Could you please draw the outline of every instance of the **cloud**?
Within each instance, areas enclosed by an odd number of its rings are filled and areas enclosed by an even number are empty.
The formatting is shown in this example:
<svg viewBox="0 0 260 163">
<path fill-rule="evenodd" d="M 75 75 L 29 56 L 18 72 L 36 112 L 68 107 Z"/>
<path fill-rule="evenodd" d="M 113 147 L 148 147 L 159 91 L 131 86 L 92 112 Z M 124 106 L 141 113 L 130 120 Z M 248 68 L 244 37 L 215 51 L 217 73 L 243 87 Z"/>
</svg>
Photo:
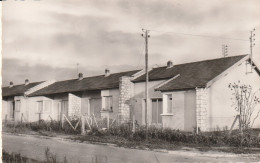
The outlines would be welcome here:
<svg viewBox="0 0 260 163">
<path fill-rule="evenodd" d="M 19 82 L 28 76 L 34 80 L 40 79 L 45 80 L 52 78 L 63 79 L 71 78 L 75 76 L 75 64 L 79 63 L 84 74 L 91 75 L 102 74 L 105 67 L 110 67 L 113 73 L 122 70 L 141 68 L 143 66 L 144 50 L 144 40 L 141 36 L 141 28 L 146 28 L 151 29 L 149 41 L 149 65 L 152 66 L 156 64 L 163 65 L 169 60 L 173 60 L 174 64 L 185 62 L 189 62 L 206 59 L 221 57 L 221 44 L 229 44 L 229 55 L 235 55 L 248 53 L 249 46 L 249 42 L 224 39 L 201 37 L 179 34 L 182 33 L 205 35 L 229 38 L 239 38 L 248 39 L 249 32 L 253 27 L 260 28 L 259 16 L 259 2 L 256 0 L 249 1 L 239 0 L 224 1 L 218 0 L 207 1 L 203 0 L 166 0 L 162 1 L 156 0 L 114 0 L 110 1 L 98 0 L 56 0 L 58 1 L 47 0 L 41 1 L 5 1 L 3 7 L 3 66 L 4 82 L 12 80 Z M 254 48 L 254 54 L 255 60 L 260 60 L 260 49 L 258 43 Z M 40 78 L 38 72 L 42 72 Z"/>
<path fill-rule="evenodd" d="M 74 67 L 72 68 L 65 68 L 55 67 L 49 66 L 45 64 L 39 64 L 31 66 L 24 61 L 25 60 L 13 59 L 3 59 L 3 64 L 2 68 L 3 72 L 2 74 L 3 80 L 3 86 L 7 86 L 8 85 L 10 81 L 12 81 L 16 84 L 20 84 L 24 83 L 25 79 L 29 79 L 30 81 L 31 82 L 44 81 L 53 79 L 58 80 L 66 80 L 70 79 L 77 78 L 77 69 L 76 65 L 70 67 Z M 83 73 L 84 77 L 91 76 L 99 75 L 103 75 L 106 68 L 110 69 L 111 73 L 114 73 L 124 71 L 135 70 L 140 69 L 140 66 L 124 65 L 106 66 L 98 66 L 100 65 L 93 66 L 79 65 L 78 69 L 78 73 L 79 72 Z"/>
</svg>

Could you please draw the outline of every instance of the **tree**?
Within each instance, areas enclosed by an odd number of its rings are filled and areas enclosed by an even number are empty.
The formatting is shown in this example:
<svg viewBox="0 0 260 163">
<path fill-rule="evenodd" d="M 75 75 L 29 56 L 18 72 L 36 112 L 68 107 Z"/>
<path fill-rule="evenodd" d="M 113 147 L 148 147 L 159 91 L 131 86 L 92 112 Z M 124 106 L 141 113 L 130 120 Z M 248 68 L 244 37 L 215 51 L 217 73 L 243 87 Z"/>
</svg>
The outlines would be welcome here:
<svg viewBox="0 0 260 163">
<path fill-rule="evenodd" d="M 260 103 L 260 99 L 256 95 L 259 90 L 254 92 L 253 91 L 252 87 L 250 85 L 242 84 L 241 84 L 239 80 L 238 83 L 229 84 L 229 88 L 231 89 L 232 93 L 232 97 L 231 99 L 233 103 L 232 104 L 232 105 L 234 108 L 239 114 L 239 126 L 241 131 L 252 127 L 260 112 L 260 109 L 255 109 L 258 104 Z M 252 117 L 252 116 L 255 111 L 257 112 L 255 117 Z"/>
</svg>

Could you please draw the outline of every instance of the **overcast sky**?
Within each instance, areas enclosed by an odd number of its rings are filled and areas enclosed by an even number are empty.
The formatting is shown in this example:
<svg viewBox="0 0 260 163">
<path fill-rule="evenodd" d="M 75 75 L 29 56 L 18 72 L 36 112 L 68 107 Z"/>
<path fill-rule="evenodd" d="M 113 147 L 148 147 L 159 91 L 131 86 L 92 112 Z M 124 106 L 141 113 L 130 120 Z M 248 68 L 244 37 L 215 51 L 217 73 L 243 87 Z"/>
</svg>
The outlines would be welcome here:
<svg viewBox="0 0 260 163">
<path fill-rule="evenodd" d="M 7 85 L 11 80 L 16 84 L 24 83 L 26 77 L 31 81 L 37 81 L 53 79 L 59 80 L 77 78 L 77 63 L 79 63 L 79 71 L 88 76 L 104 74 L 104 68 L 109 68 L 111 73 L 142 68 L 144 67 L 144 40 L 141 36 L 142 28 L 150 29 L 149 48 L 149 66 L 164 66 L 169 59 L 176 64 L 222 57 L 222 44 L 229 45 L 228 56 L 249 54 L 249 31 L 256 27 L 256 45 L 254 49 L 254 58 L 259 66 L 260 62 L 260 42 L 260 0 L 168 0 L 63 0 L 26 0 L 22 1 L 6 0 L 3 4 L 3 84 Z M 187 35 L 185 34 L 202 35 L 211 37 L 202 37 Z"/>
</svg>

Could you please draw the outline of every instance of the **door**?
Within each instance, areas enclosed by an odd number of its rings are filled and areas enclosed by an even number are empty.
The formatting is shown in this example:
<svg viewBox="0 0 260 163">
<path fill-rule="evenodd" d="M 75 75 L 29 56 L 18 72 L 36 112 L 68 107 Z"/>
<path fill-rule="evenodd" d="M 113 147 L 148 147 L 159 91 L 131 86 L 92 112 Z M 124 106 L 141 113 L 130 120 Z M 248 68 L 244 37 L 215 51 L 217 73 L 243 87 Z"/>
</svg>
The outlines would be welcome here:
<svg viewBox="0 0 260 163">
<path fill-rule="evenodd" d="M 101 110 L 101 106 L 102 102 L 101 104 L 101 98 L 94 98 L 90 99 L 90 115 L 94 114 L 95 116 L 100 118 L 101 116 L 101 112 L 100 114 Z"/>
<path fill-rule="evenodd" d="M 10 116 L 9 116 L 11 120 L 14 120 L 15 112 L 15 102 L 13 101 L 11 101 L 9 106 L 10 112 Z"/>
<path fill-rule="evenodd" d="M 43 101 L 37 101 L 37 107 L 38 119 L 39 121 L 42 120 L 43 108 Z"/>
<path fill-rule="evenodd" d="M 68 101 L 61 101 L 61 115 L 63 115 L 63 114 L 67 116 L 68 116 Z"/>
<path fill-rule="evenodd" d="M 156 99 L 152 99 L 152 123 L 155 124 L 161 124 L 162 122 L 162 116 L 161 118 L 162 110 L 162 99 L 160 98 Z"/>
<path fill-rule="evenodd" d="M 89 98 L 82 98 L 81 103 L 81 114 L 84 115 L 88 115 L 89 113 Z"/>
</svg>

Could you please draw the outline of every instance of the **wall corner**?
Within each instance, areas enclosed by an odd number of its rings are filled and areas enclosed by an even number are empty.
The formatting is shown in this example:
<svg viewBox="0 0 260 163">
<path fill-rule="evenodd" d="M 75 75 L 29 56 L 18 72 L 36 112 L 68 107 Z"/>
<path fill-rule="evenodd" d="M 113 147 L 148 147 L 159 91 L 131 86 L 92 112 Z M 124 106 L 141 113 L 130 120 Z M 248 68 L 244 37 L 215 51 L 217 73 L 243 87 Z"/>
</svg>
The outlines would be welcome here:
<svg viewBox="0 0 260 163">
<path fill-rule="evenodd" d="M 209 92 L 208 88 L 196 88 L 196 119 L 197 129 L 199 129 L 201 131 L 206 131 L 208 126 L 207 115 L 208 117 L 209 107 Z"/>
<path fill-rule="evenodd" d="M 120 124 L 127 122 L 131 119 L 130 115 L 131 109 L 131 107 L 129 103 L 134 94 L 134 83 L 131 82 L 132 77 L 124 76 L 119 78 L 119 99 L 118 116 L 118 120 Z"/>
</svg>

